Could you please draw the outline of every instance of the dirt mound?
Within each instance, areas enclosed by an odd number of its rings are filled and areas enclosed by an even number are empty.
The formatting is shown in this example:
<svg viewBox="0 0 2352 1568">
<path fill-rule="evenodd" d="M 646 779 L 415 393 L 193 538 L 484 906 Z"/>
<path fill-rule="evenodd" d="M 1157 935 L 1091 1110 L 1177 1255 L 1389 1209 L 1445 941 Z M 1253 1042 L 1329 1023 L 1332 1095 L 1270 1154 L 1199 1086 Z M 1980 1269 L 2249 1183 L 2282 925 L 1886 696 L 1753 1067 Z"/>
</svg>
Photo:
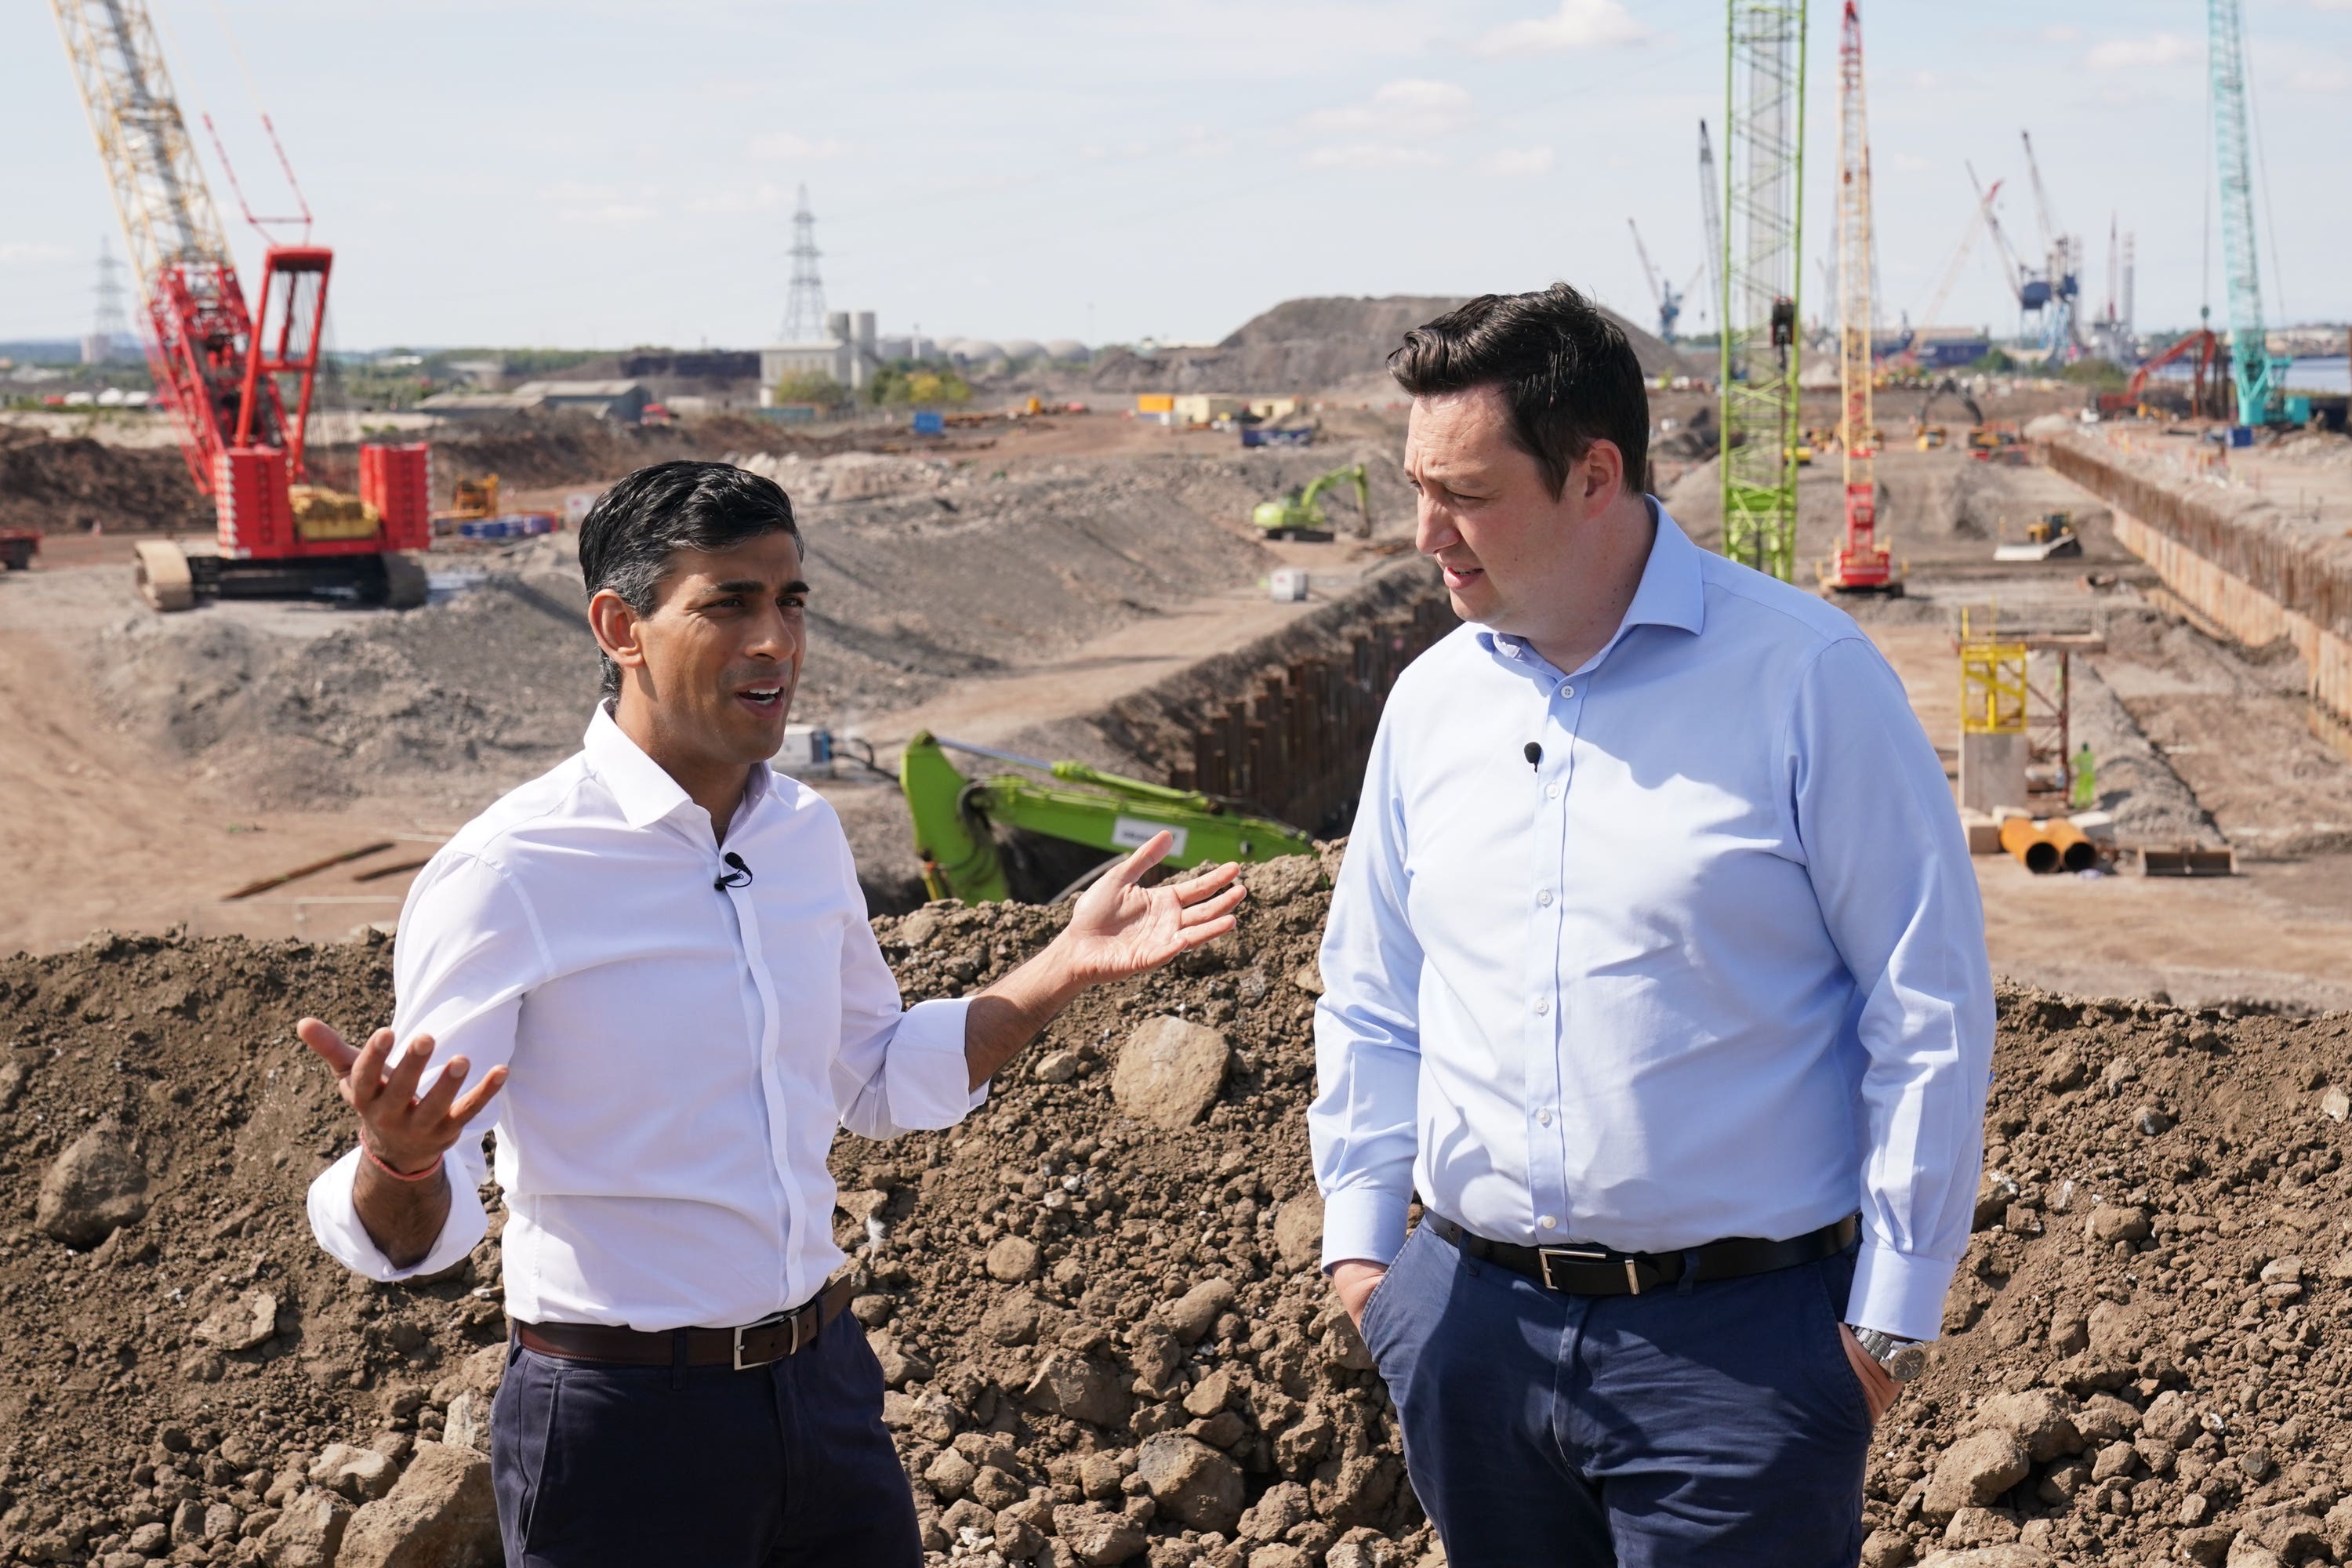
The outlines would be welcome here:
<svg viewBox="0 0 2352 1568">
<path fill-rule="evenodd" d="M 1374 298 L 1321 297 L 1286 300 L 1243 325 L 1213 349 L 1179 349 L 1147 356 L 1116 349 L 1097 361 L 1088 384 L 1102 391 L 1265 391 L 1313 390 L 1386 377 L 1387 357 L 1407 331 L 1465 302 L 1469 296 Z M 1625 331 L 1646 374 L 1688 374 L 1679 353 L 1633 322 L 1604 310 Z"/>
<path fill-rule="evenodd" d="M 1296 859 L 1256 868 L 1242 931 L 1167 971 L 1084 997 L 961 1128 L 881 1143 L 839 1141 L 837 1232 L 864 1283 L 854 1311 L 886 1363 L 891 1423 L 935 1551 L 1030 1560 L 1238 1563 L 1263 1543 L 1297 1547 L 1291 1563 L 1415 1563 L 1426 1544 L 1382 1389 L 1320 1281 L 1303 1111 L 1312 1088 L 1313 951 L 1328 901 L 1322 864 Z M 16 1352 L 0 1371 L 0 1552 L 58 1562 L 194 1541 L 174 1561 L 243 1561 L 314 1484 L 371 1496 L 420 1439 L 473 1436 L 499 1358 L 496 1239 L 439 1282 L 386 1289 L 355 1279 L 316 1250 L 301 1214 L 304 1185 L 349 1140 L 344 1109 L 289 1033 L 304 1010 L 357 1028 L 389 1011 L 389 947 L 380 937 L 324 947 L 164 937 L 0 962 L 0 1170 L 20 1218 L 0 1235 L 0 1315 Z M 2342 1167 L 2352 1015 L 2295 1022 L 2003 989 L 1979 1222 L 1927 1374 L 1886 1418 L 1869 1465 L 1874 1564 L 1951 1546 L 2016 1542 L 2014 1562 L 2352 1560 L 2352 1425 L 2340 1394 L 2352 1371 L 2352 1178 Z M 1060 917 L 1032 906 L 931 906 L 876 927 L 909 999 L 982 987 L 1045 941 Z M 1118 1068 L 1127 1041 L 1148 1027 L 1204 1055 L 1205 1095 L 1154 1094 Z M 390 1467 L 344 1456 L 315 1484 L 311 1465 L 337 1441 L 384 1454 Z"/>
<path fill-rule="evenodd" d="M 212 525 L 211 505 L 197 491 L 178 450 L 169 447 L 117 447 L 86 437 L 58 437 L 0 426 L 0 529 L 32 528 L 58 532 L 85 528 L 93 521 L 109 532 L 168 529 L 202 530 Z"/>
</svg>

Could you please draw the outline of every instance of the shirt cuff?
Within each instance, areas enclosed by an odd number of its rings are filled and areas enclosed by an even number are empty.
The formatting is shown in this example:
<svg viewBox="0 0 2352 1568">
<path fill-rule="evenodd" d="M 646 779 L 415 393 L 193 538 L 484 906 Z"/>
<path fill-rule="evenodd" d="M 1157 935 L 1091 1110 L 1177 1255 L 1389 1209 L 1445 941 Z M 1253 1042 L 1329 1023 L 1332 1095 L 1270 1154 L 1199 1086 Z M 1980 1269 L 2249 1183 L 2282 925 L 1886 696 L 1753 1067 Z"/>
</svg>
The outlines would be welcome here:
<svg viewBox="0 0 2352 1568">
<path fill-rule="evenodd" d="M 405 1269 L 391 1264 L 369 1236 L 355 1209 L 355 1179 L 362 1152 L 355 1147 L 317 1177 L 308 1191 L 307 1210 L 315 1237 L 323 1249 L 355 1272 L 382 1283 L 438 1274 L 466 1258 L 487 1232 L 487 1217 L 475 1183 L 453 1149 L 444 1153 L 443 1166 L 451 1188 L 450 1208 L 435 1245 L 418 1263 Z"/>
<path fill-rule="evenodd" d="M 1346 1188 L 1325 1195 L 1321 1267 L 1327 1271 L 1337 1263 L 1355 1258 L 1386 1264 L 1400 1253 L 1405 1242 L 1410 1194 L 1394 1194 L 1370 1188 Z"/>
<path fill-rule="evenodd" d="M 953 1126 L 986 1100 L 990 1083 L 971 1087 L 966 1046 L 969 998 L 919 1001 L 904 1014 L 889 1043 L 884 1067 L 888 1121 L 901 1131 L 935 1131 Z"/>
<path fill-rule="evenodd" d="M 1861 1245 L 1844 1321 L 1859 1328 L 1869 1328 L 1905 1340 L 1929 1342 L 1941 1336 L 1945 1298 L 1957 1267 L 1954 1261 L 1906 1254 L 1865 1239 Z"/>
</svg>

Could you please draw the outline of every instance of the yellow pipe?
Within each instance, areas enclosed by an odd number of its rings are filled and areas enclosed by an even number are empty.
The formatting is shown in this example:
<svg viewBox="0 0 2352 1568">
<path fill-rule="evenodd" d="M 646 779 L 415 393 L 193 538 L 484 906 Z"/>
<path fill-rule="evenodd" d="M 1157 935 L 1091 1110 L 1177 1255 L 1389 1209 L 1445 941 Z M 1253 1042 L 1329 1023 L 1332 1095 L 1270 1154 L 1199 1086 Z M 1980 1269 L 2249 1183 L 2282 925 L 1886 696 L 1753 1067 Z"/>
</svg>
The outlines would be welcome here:
<svg viewBox="0 0 2352 1568">
<path fill-rule="evenodd" d="M 2070 820 L 2063 818 L 2052 818 L 2042 826 L 2043 837 L 2058 848 L 2063 867 L 2066 871 L 2081 871 L 2094 868 L 2098 863 L 2098 852 L 2095 844 Z"/>
<path fill-rule="evenodd" d="M 2000 841 L 2003 848 L 2013 855 L 2031 872 L 2037 875 L 2057 871 L 2062 865 L 2062 850 L 2030 817 L 2014 816 L 2003 819 L 2000 829 Z"/>
</svg>

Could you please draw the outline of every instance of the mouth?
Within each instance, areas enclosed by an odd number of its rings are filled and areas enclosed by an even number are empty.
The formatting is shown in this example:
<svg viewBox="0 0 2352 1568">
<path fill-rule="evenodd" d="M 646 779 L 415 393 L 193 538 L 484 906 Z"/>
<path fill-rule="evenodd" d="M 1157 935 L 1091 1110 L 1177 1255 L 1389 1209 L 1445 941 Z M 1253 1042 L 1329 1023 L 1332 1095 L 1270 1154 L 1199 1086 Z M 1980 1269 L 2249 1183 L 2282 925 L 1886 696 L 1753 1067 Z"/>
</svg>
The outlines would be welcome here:
<svg viewBox="0 0 2352 1568">
<path fill-rule="evenodd" d="M 782 712 L 785 695 L 784 689 L 780 684 L 740 689 L 735 694 L 736 700 L 753 712 L 765 717 L 772 717 Z"/>
<path fill-rule="evenodd" d="M 1459 590 L 1481 579 L 1485 574 L 1483 568 L 1469 564 L 1457 564 L 1439 562 L 1444 581 L 1449 590 Z"/>
</svg>

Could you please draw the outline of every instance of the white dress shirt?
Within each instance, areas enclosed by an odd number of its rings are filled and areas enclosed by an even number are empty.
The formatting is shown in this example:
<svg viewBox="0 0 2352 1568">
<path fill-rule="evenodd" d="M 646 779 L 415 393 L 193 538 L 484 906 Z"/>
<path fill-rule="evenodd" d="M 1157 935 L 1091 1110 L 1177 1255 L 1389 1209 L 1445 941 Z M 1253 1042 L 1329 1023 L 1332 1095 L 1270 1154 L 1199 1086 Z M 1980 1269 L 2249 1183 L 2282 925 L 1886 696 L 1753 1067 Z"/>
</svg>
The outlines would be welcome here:
<svg viewBox="0 0 2352 1568">
<path fill-rule="evenodd" d="M 1410 1197 L 1492 1239 L 1665 1252 L 1729 1237 L 1793 1237 L 1860 1211 L 1864 1237 L 1847 1320 L 1905 1338 L 1935 1338 L 1947 1286 L 1969 1235 L 1992 1040 L 1991 990 L 1979 894 L 1947 778 L 1893 671 L 1846 615 L 1819 598 L 1697 548 L 1654 501 L 1657 536 L 1624 623 L 1599 654 L 1565 675 L 1519 640 L 1465 625 L 1416 660 L 1393 689 L 1380 726 L 1323 947 L 1311 1143 L 1326 1208 L 1324 1260 L 1388 1259 L 1402 1247 Z"/>
<path fill-rule="evenodd" d="M 394 1030 L 402 1046 L 421 1032 L 438 1042 L 426 1081 L 459 1054 L 472 1062 L 470 1083 L 504 1063 L 510 1080 L 446 1158 L 454 1204 L 439 1239 L 414 1268 L 394 1268 L 368 1237 L 353 1207 L 356 1148 L 313 1182 L 308 1212 L 321 1246 L 351 1268 L 380 1281 L 439 1271 L 463 1258 L 485 1234 L 479 1127 L 495 1125 L 496 1173 L 509 1213 L 502 1236 L 506 1307 L 519 1320 L 622 1325 L 647 1331 L 740 1325 L 809 1300 L 843 1258 L 832 1237 L 835 1189 L 825 1163 L 836 1122 L 871 1138 L 952 1125 L 982 1098 L 968 1089 L 964 1001 L 926 1001 L 906 1012 L 869 926 L 846 839 L 828 803 L 787 776 L 757 766 L 723 844 L 752 871 L 749 885 L 714 889 L 726 869 L 709 816 L 599 708 L 580 753 L 496 803 L 435 855 L 410 889 L 396 935 Z"/>
</svg>

